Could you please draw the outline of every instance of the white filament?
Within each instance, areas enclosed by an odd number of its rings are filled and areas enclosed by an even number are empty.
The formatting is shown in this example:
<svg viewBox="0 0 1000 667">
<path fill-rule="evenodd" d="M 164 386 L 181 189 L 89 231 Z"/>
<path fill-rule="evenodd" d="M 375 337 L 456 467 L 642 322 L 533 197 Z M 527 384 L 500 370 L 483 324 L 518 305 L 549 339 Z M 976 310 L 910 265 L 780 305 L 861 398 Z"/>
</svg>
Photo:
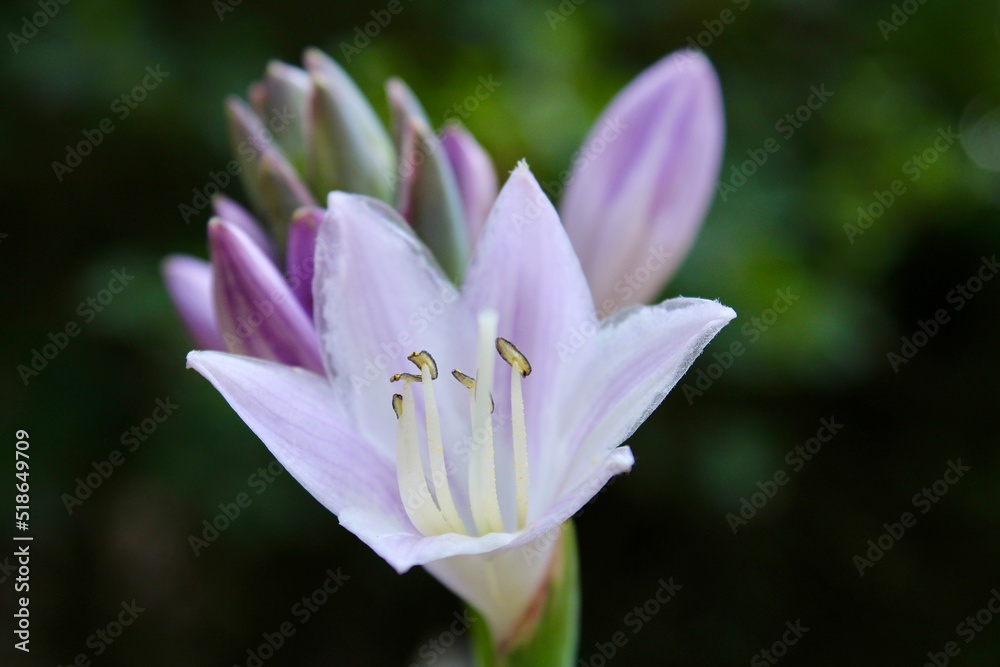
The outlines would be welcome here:
<svg viewBox="0 0 1000 667">
<path fill-rule="evenodd" d="M 432 382 L 432 374 L 429 364 L 421 365 L 422 385 L 424 392 L 425 414 L 431 476 L 437 502 L 441 512 L 446 521 L 457 531 L 464 532 L 464 524 L 458 513 L 451 494 L 445 462 L 442 432 L 438 408 Z"/>
<path fill-rule="evenodd" d="M 483 535 L 493 532 L 505 532 L 498 499 L 492 425 L 492 402 L 490 392 L 493 383 L 498 316 L 494 310 L 483 310 L 478 317 L 477 374 L 474 395 L 472 433 L 473 443 L 469 474 L 469 495 L 472 515 L 478 534 Z"/>
<path fill-rule="evenodd" d="M 517 528 L 522 529 L 526 525 L 527 519 L 529 484 L 527 438 L 521 381 L 522 379 L 520 367 L 512 363 L 511 386 L 511 409 L 513 444 L 513 457 L 515 480 L 517 511 Z"/>
<path fill-rule="evenodd" d="M 402 412 L 397 422 L 397 482 L 406 512 L 415 527 L 425 535 L 443 534 L 454 531 L 431 498 L 426 482 L 420 453 L 414 401 L 410 381 L 404 381 L 402 393 Z"/>
</svg>

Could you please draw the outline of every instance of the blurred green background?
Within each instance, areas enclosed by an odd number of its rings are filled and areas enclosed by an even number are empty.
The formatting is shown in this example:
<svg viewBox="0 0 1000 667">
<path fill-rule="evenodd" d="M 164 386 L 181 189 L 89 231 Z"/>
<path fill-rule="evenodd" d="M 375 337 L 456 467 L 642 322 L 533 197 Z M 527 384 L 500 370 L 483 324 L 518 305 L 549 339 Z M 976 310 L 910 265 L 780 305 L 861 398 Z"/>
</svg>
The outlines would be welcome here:
<svg viewBox="0 0 1000 667">
<path fill-rule="evenodd" d="M 204 256 L 204 215 L 186 225 L 178 209 L 229 160 L 221 101 L 259 77 L 270 57 L 297 63 L 304 46 L 319 45 L 342 63 L 386 116 L 382 82 L 391 74 L 405 77 L 437 119 L 491 74 L 502 86 L 464 121 L 491 153 L 501 175 L 525 156 L 541 180 L 557 179 L 605 102 L 648 64 L 693 40 L 705 49 L 723 81 L 728 129 L 723 181 L 771 136 L 781 147 L 737 190 L 716 198 L 694 252 L 665 293 L 718 298 L 739 312 L 683 380 L 704 395 L 677 388 L 631 441 L 638 460 L 633 474 L 615 481 L 578 519 L 584 588 L 581 664 L 603 665 L 599 646 L 620 630 L 628 637 L 609 665 L 770 665 L 762 655 L 797 620 L 810 629 L 780 661 L 813 665 L 921 665 L 952 640 L 961 648 L 952 665 L 997 665 L 1000 660 L 1000 615 L 970 635 L 958 625 L 984 608 L 1000 581 L 1000 459 L 996 428 L 1000 281 L 987 282 L 959 311 L 948 294 L 971 279 L 1000 246 L 1000 4 L 984 0 L 890 2 L 759 0 L 483 3 L 403 0 L 403 11 L 348 63 L 341 48 L 386 2 L 241 2 L 189 2 L 73 1 L 23 44 L 7 35 L 0 70 L 5 100 L 0 125 L 4 211 L 0 241 L 4 307 L 4 451 L 11 460 L 16 428 L 30 431 L 33 505 L 32 654 L 12 651 L 13 578 L 1 571 L 3 664 L 68 665 L 82 652 L 101 665 L 247 665 L 247 653 L 292 616 L 292 606 L 338 568 L 351 579 L 264 665 L 449 665 L 461 652 L 429 649 L 462 605 L 422 570 L 399 577 L 285 474 L 261 487 L 249 477 L 273 459 L 203 378 L 183 369 L 187 344 L 157 274 L 160 257 L 178 250 Z M 196 558 L 187 538 L 243 491 L 254 499 L 232 526 Z M 51 165 L 107 116 L 116 128 L 60 183 Z M 16 370 L 70 321 L 82 330 L 26 387 Z M 117 448 L 125 462 L 70 515 L 61 498 Z M 917 523 L 860 577 L 855 559 L 907 510 Z M 910 361 L 893 369 L 888 358 L 942 307 L 951 317 Z M 111 104 L 157 64 L 170 75 L 122 120 Z M 146 611 L 98 657 L 92 636 L 133 599 Z M 790 478 L 734 535 L 729 518 L 780 469 Z M 136 278 L 90 322 L 77 307 L 123 269 Z M 119 440 L 167 398 L 180 407 L 131 453 Z M 959 459 L 971 469 L 922 515 L 912 500 Z M 785 454 L 805 444 L 829 417 L 844 427 L 799 470 Z M 845 231 L 897 178 L 907 190 L 859 235 Z M 631 614 L 670 577 L 684 588 L 637 630 Z M 834 95 L 792 133 L 780 121 L 806 102 L 814 85 Z M 20 0 L 2 6 L 0 28 L 17 35 L 39 4 Z M 767 311 L 785 288 L 800 298 L 773 321 Z M 738 340 L 747 350 L 727 368 L 712 365 Z M 963 137 L 934 152 L 935 139 L 950 130 Z"/>
</svg>

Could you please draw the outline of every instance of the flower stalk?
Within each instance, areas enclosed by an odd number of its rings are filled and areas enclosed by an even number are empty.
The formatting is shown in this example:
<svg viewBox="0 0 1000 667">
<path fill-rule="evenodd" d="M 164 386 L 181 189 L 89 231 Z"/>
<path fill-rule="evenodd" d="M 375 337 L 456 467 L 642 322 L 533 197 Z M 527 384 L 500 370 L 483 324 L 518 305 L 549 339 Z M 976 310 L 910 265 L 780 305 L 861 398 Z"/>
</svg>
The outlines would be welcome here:
<svg viewBox="0 0 1000 667">
<path fill-rule="evenodd" d="M 579 559 L 574 524 L 568 521 L 559 528 L 559 535 L 549 568 L 542 586 L 511 638 L 498 641 L 493 638 L 487 623 L 474 623 L 472 632 L 473 652 L 477 667 L 523 667 L 543 665 L 554 667 L 570 667 L 575 664 L 578 648 L 580 609 L 580 584 Z"/>
</svg>

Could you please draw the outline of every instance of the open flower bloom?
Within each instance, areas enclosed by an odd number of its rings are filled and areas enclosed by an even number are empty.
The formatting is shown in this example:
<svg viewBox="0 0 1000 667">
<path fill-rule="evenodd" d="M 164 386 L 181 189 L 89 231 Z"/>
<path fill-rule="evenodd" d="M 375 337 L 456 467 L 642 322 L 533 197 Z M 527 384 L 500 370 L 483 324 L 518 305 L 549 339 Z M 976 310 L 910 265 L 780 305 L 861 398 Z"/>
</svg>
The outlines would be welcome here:
<svg viewBox="0 0 1000 667">
<path fill-rule="evenodd" d="M 420 564 L 485 616 L 498 643 L 512 636 L 542 586 L 553 546 L 552 533 L 593 497 L 612 476 L 630 470 L 634 455 L 623 443 L 666 395 L 709 341 L 736 313 L 716 302 L 681 297 L 651 307 L 635 307 L 598 323 L 588 283 L 558 216 L 524 163 L 515 168 L 487 218 L 460 291 L 450 282 L 422 242 L 389 206 L 360 195 L 332 192 L 317 241 L 314 305 L 325 375 L 280 363 L 219 352 L 191 352 L 187 361 L 216 388 L 293 476 L 351 530 L 400 573 Z"/>
</svg>

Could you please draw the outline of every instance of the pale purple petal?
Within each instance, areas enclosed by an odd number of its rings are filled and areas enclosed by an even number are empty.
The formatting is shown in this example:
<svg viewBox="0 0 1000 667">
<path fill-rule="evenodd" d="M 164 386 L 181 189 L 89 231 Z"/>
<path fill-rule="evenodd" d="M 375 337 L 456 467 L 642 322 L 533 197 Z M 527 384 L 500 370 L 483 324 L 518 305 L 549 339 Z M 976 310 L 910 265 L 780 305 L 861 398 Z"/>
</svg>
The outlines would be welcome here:
<svg viewBox="0 0 1000 667">
<path fill-rule="evenodd" d="M 401 502 L 396 481 L 395 464 L 361 439 L 352 426 L 350 417 L 344 414 L 327 379 L 302 369 L 262 360 L 216 352 L 191 352 L 187 363 L 210 381 L 232 407 L 297 481 L 329 510 L 339 516 L 349 511 L 353 524 L 365 527 L 355 532 L 366 542 L 370 534 L 403 534 L 413 531 Z"/>
<path fill-rule="evenodd" d="M 489 155 L 476 140 L 470 132 L 458 125 L 450 125 L 442 132 L 440 140 L 455 174 L 460 195 L 462 199 L 470 247 L 474 247 L 476 239 L 497 196 L 498 190 L 497 176 Z"/>
<path fill-rule="evenodd" d="M 212 293 L 212 267 L 209 262 L 185 255 L 170 255 L 163 262 L 161 268 L 166 288 L 176 310 L 187 332 L 198 349 L 213 350 L 224 350 L 225 348 L 216 318 Z"/>
<path fill-rule="evenodd" d="M 615 97 L 596 122 L 577 157 L 561 207 L 562 216 L 585 271 L 599 312 L 604 316 L 628 304 L 640 303 L 654 297 L 684 259 L 698 232 L 712 196 L 721 163 L 724 138 L 724 119 L 719 81 L 709 61 L 700 53 L 682 50 L 655 63 Z"/>
<path fill-rule="evenodd" d="M 482 555 L 461 555 L 425 563 L 425 568 L 456 594 L 485 616 L 495 636 L 506 637 L 523 616 L 546 572 L 563 523 L 587 504 L 607 483 L 615 475 L 628 472 L 634 463 L 634 458 L 629 447 L 621 447 L 611 452 L 589 478 L 530 527 L 525 534 L 512 541 L 503 549 Z M 483 575 L 483 570 L 490 566 L 498 579 L 495 583 Z"/>
<path fill-rule="evenodd" d="M 539 540 L 537 545 L 482 555 L 461 555 L 433 561 L 424 565 L 425 569 L 466 603 L 484 616 L 495 644 L 502 644 L 509 640 L 537 597 L 550 569 L 555 548 L 559 543 L 560 526 L 556 526 L 544 540 Z"/>
<path fill-rule="evenodd" d="M 209 224 L 209 242 L 214 270 L 214 286 L 216 311 L 226 348 L 231 352 L 269 359 L 319 372 L 324 372 L 316 334 L 311 318 L 301 306 L 276 267 L 249 237 L 233 225 L 215 217 Z"/>
<path fill-rule="evenodd" d="M 287 246 L 286 276 L 293 292 L 307 313 L 313 313 L 312 283 L 315 270 L 315 248 L 319 226 L 326 212 L 322 209 L 315 207 L 305 207 L 295 212 L 290 223 Z"/>
<path fill-rule="evenodd" d="M 395 450 L 396 421 L 390 400 L 397 387 L 389 383 L 389 376 L 402 371 L 417 371 L 406 356 L 416 350 L 429 350 L 443 369 L 451 368 L 459 334 L 470 334 L 448 325 L 458 305 L 457 290 L 443 275 L 433 258 L 402 219 L 388 205 L 367 197 L 338 192 L 330 193 L 328 210 L 317 240 L 317 262 L 314 286 L 316 322 L 327 366 L 337 370 L 337 384 L 352 405 L 360 428 L 372 441 L 389 452 Z M 444 384 L 441 391 L 462 389 L 457 382 Z"/>
<path fill-rule="evenodd" d="M 409 568 L 456 556 L 494 555 L 514 549 L 523 548 L 537 551 L 552 538 L 553 532 L 589 502 L 612 477 L 630 470 L 635 460 L 629 447 L 619 447 L 608 454 L 597 468 L 575 488 L 571 490 L 539 517 L 531 521 L 523 531 L 516 533 L 490 533 L 480 538 L 454 533 L 422 538 L 406 530 L 362 539 L 399 572 L 404 572 Z M 349 510 L 340 514 L 341 523 L 355 534 L 365 530 L 366 518 L 359 516 L 355 518 Z M 465 590 L 471 593 L 472 581 Z M 455 585 L 455 581 L 447 581 L 448 585 Z"/>
<path fill-rule="evenodd" d="M 424 564 L 449 587 L 489 615 L 490 626 L 503 630 L 518 617 L 539 567 L 548 561 L 549 546 L 561 525 L 575 514 L 615 475 L 630 469 L 634 461 L 630 449 L 622 447 L 608 454 L 591 476 L 520 533 L 493 533 L 481 538 L 451 533 L 427 538 L 416 533 L 404 512 L 396 484 L 394 462 L 360 437 L 339 401 L 339 394 L 323 376 L 272 362 L 216 352 L 192 352 L 187 363 L 208 379 L 283 465 L 315 498 L 339 517 L 342 525 L 359 537 L 399 572 Z M 511 567 L 498 570 L 513 572 L 524 580 L 503 582 L 512 596 L 503 604 L 494 604 L 493 593 L 481 586 L 481 573 L 469 557 L 505 558 Z"/>
<path fill-rule="evenodd" d="M 270 238 L 254 217 L 243 207 L 227 197 L 218 194 L 212 201 L 214 211 L 216 216 L 233 224 L 245 233 L 264 250 L 267 255 L 273 259 L 277 256 L 274 245 Z"/>
<path fill-rule="evenodd" d="M 654 306 L 634 307 L 602 322 L 600 328 L 581 348 L 572 359 L 577 369 L 575 377 L 570 373 L 560 395 L 560 410 L 567 428 L 563 437 L 575 447 L 567 453 L 574 465 L 561 467 L 565 475 L 561 493 L 577 485 L 599 467 L 607 452 L 624 442 L 661 402 L 720 329 L 736 315 L 732 309 L 713 301 L 689 298 L 675 298 Z M 540 496 L 530 499 L 545 508 L 553 499 Z M 539 471 L 544 475 L 556 475 L 558 469 Z"/>
<path fill-rule="evenodd" d="M 552 399 L 561 386 L 559 378 L 565 369 L 560 356 L 560 348 L 573 338 L 574 332 L 596 320 L 586 280 L 556 212 L 527 167 L 522 163 L 514 171 L 500 193 L 483 230 L 463 289 L 462 298 L 470 310 L 493 309 L 499 314 L 499 335 L 511 341 L 527 358 L 532 366 L 532 373 L 523 383 L 529 454 L 529 469 L 551 466 L 542 460 L 564 460 L 565 454 L 559 446 L 559 420 L 557 411 L 552 409 Z M 510 367 L 496 357 L 494 394 L 497 415 L 510 415 Z M 495 431 L 498 470 L 508 470 L 511 437 L 509 427 Z M 513 475 L 500 474 L 498 478 L 501 500 L 513 498 Z M 530 475 L 531 495 L 536 495 L 535 486 L 558 482 L 549 476 Z"/>
</svg>

